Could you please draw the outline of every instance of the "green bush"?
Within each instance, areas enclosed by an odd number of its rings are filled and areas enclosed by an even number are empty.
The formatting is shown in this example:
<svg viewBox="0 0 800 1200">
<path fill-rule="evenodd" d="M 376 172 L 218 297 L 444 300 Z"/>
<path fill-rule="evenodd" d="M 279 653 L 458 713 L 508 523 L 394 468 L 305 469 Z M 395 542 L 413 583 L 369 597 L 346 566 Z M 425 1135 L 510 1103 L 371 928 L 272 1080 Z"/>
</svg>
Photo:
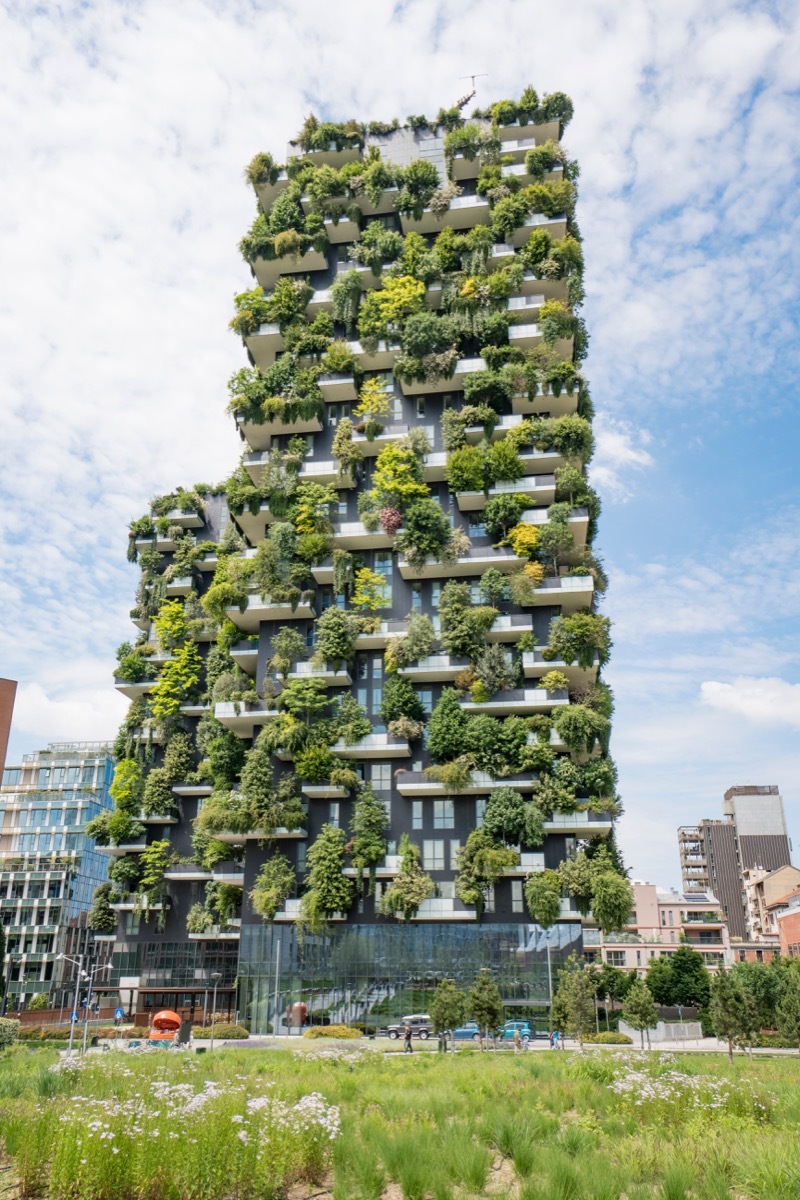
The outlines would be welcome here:
<svg viewBox="0 0 800 1200">
<path fill-rule="evenodd" d="M 362 1031 L 355 1027 L 343 1025 L 331 1025 L 327 1026 L 314 1026 L 304 1031 L 303 1037 L 308 1039 L 327 1038 L 339 1039 L 358 1038 L 362 1036 Z"/>
<path fill-rule="evenodd" d="M 20 1021 L 7 1018 L 0 1018 L 0 1049 L 13 1043 L 20 1035 Z"/>
<path fill-rule="evenodd" d="M 616 1032 L 610 1032 L 606 1031 L 598 1034 L 588 1035 L 584 1036 L 584 1042 L 607 1045 L 629 1045 L 633 1044 L 633 1039 L 627 1035 Z"/>
<path fill-rule="evenodd" d="M 14 1022 L 18 1027 L 15 1037 L 20 1040 L 29 1041 L 40 1040 L 42 1035 L 42 1026 L 21 1026 L 18 1022 Z M 0 1040 L 5 1032 L 0 1025 Z M 4 1042 L 0 1041 L 0 1045 L 8 1044 L 8 1041 Z M 8 1020 L 3 1020 L 3 1025 L 8 1024 Z"/>
<path fill-rule="evenodd" d="M 214 1027 L 214 1039 L 247 1039 L 250 1035 L 248 1029 L 238 1024 L 217 1021 Z M 205 1027 L 197 1026 L 192 1026 L 192 1037 L 196 1040 L 210 1039 L 212 1035 L 212 1029 L 210 1024 Z"/>
</svg>

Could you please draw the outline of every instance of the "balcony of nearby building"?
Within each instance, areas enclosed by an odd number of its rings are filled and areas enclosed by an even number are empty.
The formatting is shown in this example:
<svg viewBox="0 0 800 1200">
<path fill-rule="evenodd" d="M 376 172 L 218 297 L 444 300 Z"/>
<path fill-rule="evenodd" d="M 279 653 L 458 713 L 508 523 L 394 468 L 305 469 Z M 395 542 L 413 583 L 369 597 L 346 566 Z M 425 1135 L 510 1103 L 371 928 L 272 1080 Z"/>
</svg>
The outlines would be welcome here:
<svg viewBox="0 0 800 1200">
<path fill-rule="evenodd" d="M 495 484 L 486 491 L 457 493 L 456 498 L 460 512 L 482 511 L 489 500 L 502 495 L 522 495 L 532 504 L 547 505 L 554 503 L 556 486 L 554 474 L 544 474 L 542 475 L 527 475 L 513 482 L 505 481 Z"/>
<path fill-rule="evenodd" d="M 517 773 L 507 778 L 498 778 L 484 772 L 472 771 L 466 784 L 455 789 L 447 787 L 442 783 L 428 777 L 424 771 L 409 771 L 401 770 L 396 773 L 396 786 L 399 794 L 407 798 L 457 796 L 476 796 L 487 795 L 499 787 L 510 787 L 522 793 L 529 793 L 535 790 L 539 778 L 533 773 Z"/>
<path fill-rule="evenodd" d="M 344 663 L 337 666 L 328 663 L 318 664 L 311 662 L 295 662 L 287 677 L 289 681 L 297 679 L 312 679 L 324 683 L 326 687 L 349 687 L 352 682 L 351 676 Z"/>
<path fill-rule="evenodd" d="M 219 862 L 215 864 L 212 870 L 212 877 L 215 882 L 241 887 L 244 887 L 244 870 L 242 865 L 233 861 Z"/>
<path fill-rule="evenodd" d="M 164 878 L 171 882 L 207 882 L 213 880 L 212 872 L 195 863 L 173 863 L 164 874 Z"/>
<path fill-rule="evenodd" d="M 347 341 L 347 346 L 357 359 L 361 369 L 365 371 L 377 371 L 390 370 L 393 366 L 396 358 L 400 351 L 399 344 L 382 341 L 378 341 L 374 348 L 369 349 L 363 346 L 359 340 Z"/>
<path fill-rule="evenodd" d="M 413 683 L 432 682 L 452 682 L 458 674 L 470 667 L 470 659 L 454 657 L 447 654 L 435 654 L 420 659 L 415 663 L 399 668 L 397 674 L 408 679 Z"/>
<path fill-rule="evenodd" d="M 503 179 L 515 180 L 525 187 L 540 181 L 528 172 L 524 160 L 506 164 L 501 167 L 501 175 Z M 560 182 L 563 178 L 563 167 L 561 163 L 556 163 L 551 169 L 545 172 L 544 182 Z"/>
<path fill-rule="evenodd" d="M 302 600 L 294 607 L 287 601 L 274 600 L 269 596 L 250 594 L 247 598 L 244 612 L 236 606 L 226 610 L 226 616 L 244 633 L 258 633 L 261 622 L 276 621 L 310 619 L 315 615 L 313 605 L 310 600 Z"/>
<path fill-rule="evenodd" d="M 406 630 L 406 620 L 381 620 L 376 626 L 374 630 L 361 632 L 357 637 L 354 644 L 355 649 L 359 651 L 365 650 L 384 649 L 392 639 L 402 636 Z"/>
<path fill-rule="evenodd" d="M 508 124 L 499 125 L 496 130 L 503 144 L 501 148 L 503 155 L 509 154 L 520 141 L 524 142 L 524 152 L 536 145 L 542 144 L 549 140 L 557 143 L 560 139 L 561 128 L 559 119 L 538 123 L 516 120 Z"/>
<path fill-rule="evenodd" d="M 527 394 L 518 394 L 512 398 L 512 413 L 523 415 L 534 415 L 555 417 L 574 414 L 578 411 L 578 390 L 569 391 L 563 388 L 557 396 L 549 385 L 544 387 L 540 385 L 537 391 L 532 397 Z"/>
<path fill-rule="evenodd" d="M 511 614 L 500 614 L 495 620 L 492 626 L 485 634 L 485 641 L 490 642 L 514 643 L 525 635 L 533 632 L 532 618 L 528 615 L 515 613 Z"/>
<path fill-rule="evenodd" d="M 523 652 L 522 658 L 523 670 L 526 679 L 532 679 L 541 678 L 551 671 L 557 671 L 565 675 L 569 682 L 570 689 L 575 690 L 586 686 L 596 680 L 600 665 L 599 654 L 595 653 L 593 665 L 588 668 L 581 667 L 575 662 L 568 664 L 561 659 L 545 660 L 544 655 L 547 646 L 538 646 L 534 650 Z"/>
<path fill-rule="evenodd" d="M 387 879 L 392 878 L 400 873 L 402 862 L 402 855 L 386 855 L 382 862 L 374 868 L 374 877 L 378 879 Z M 343 874 L 354 879 L 358 877 L 358 871 L 352 867 L 348 867 L 343 870 Z M 371 874 L 370 868 L 363 868 L 361 874 L 363 878 L 369 878 Z"/>
<path fill-rule="evenodd" d="M 355 482 L 351 473 L 340 471 L 340 464 L 335 460 L 323 460 L 307 459 L 302 465 L 298 473 L 298 479 L 302 482 L 313 482 L 321 484 L 329 484 L 340 489 L 352 488 Z"/>
<path fill-rule="evenodd" d="M 353 442 L 361 451 L 363 458 L 376 457 L 385 446 L 396 444 L 408 435 L 409 429 L 408 425 L 402 424 L 391 424 L 384 427 L 383 431 L 372 438 L 368 438 L 365 433 L 354 433 Z"/>
<path fill-rule="evenodd" d="M 123 857 L 129 854 L 140 853 L 146 849 L 147 845 L 146 837 L 142 833 L 141 837 L 129 842 L 123 843 L 113 843 L 105 846 L 95 845 L 96 850 L 102 854 L 115 857 Z"/>
<path fill-rule="evenodd" d="M 284 350 L 283 336 L 280 327 L 277 323 L 265 322 L 259 326 L 257 331 L 244 337 L 245 345 L 251 355 L 256 366 L 259 370 L 264 371 L 274 364 L 278 354 Z"/>
<path fill-rule="evenodd" d="M 338 374 L 324 374 L 319 376 L 317 382 L 325 401 L 330 403 L 351 402 L 356 401 L 358 394 L 354 376 Z"/>
<path fill-rule="evenodd" d="M 140 911 L 146 918 L 149 913 L 162 912 L 165 906 L 160 902 L 150 902 L 148 895 L 129 893 L 118 901 L 110 903 L 109 907 L 115 912 L 129 912 Z"/>
<path fill-rule="evenodd" d="M 267 213 L 280 194 L 288 188 L 290 182 L 286 168 L 280 170 L 274 182 L 259 183 L 254 185 L 254 189 L 264 211 Z"/>
<path fill-rule="evenodd" d="M 329 166 L 337 170 L 347 164 L 359 161 L 362 157 L 362 150 L 358 147 L 346 147 L 339 150 L 332 141 L 327 148 L 313 149 L 298 154 L 298 148 L 291 143 L 287 149 L 288 158 L 296 156 L 303 162 L 310 163 L 316 166 Z"/>
<path fill-rule="evenodd" d="M 404 396 L 427 395 L 459 391 L 463 390 L 465 379 L 474 372 L 487 369 L 483 357 L 460 359 L 456 362 L 452 376 L 428 382 L 398 380 Z"/>
<path fill-rule="evenodd" d="M 210 784 L 193 784 L 177 783 L 172 785 L 171 789 L 175 795 L 184 798 L 204 798 L 212 794 L 214 787 Z"/>
<path fill-rule="evenodd" d="M 563 613 L 572 612 L 591 605 L 594 592 L 594 582 L 592 576 L 566 576 L 545 578 L 540 587 L 535 589 L 534 605 L 551 605 L 560 607 Z"/>
<path fill-rule="evenodd" d="M 288 840 L 301 840 L 307 838 L 307 829 L 291 829 L 281 826 L 271 829 L 256 829 L 243 833 L 231 831 L 221 831 L 214 834 L 215 839 L 230 845 L 243 846 L 249 841 Z"/>
<path fill-rule="evenodd" d="M 234 644 L 229 651 L 231 657 L 238 666 L 250 676 L 255 676 L 257 668 L 258 654 L 258 641 L 241 641 Z"/>
<path fill-rule="evenodd" d="M 173 509 L 166 514 L 166 518 L 171 526 L 178 525 L 185 530 L 195 530 L 203 527 L 204 523 L 204 518 L 192 509 Z"/>
<path fill-rule="evenodd" d="M 545 834 L 566 834 L 567 836 L 582 837 L 604 836 L 611 832 L 613 825 L 613 819 L 609 813 L 598 813 L 588 811 L 569 813 L 553 813 L 549 819 L 544 822 Z"/>
<path fill-rule="evenodd" d="M 533 232 L 540 229 L 546 231 L 553 240 L 561 240 L 567 233 L 567 218 L 566 213 L 554 217 L 550 217 L 542 213 L 532 213 L 524 221 L 511 235 L 511 243 L 516 250 L 525 246 Z"/>
<path fill-rule="evenodd" d="M 412 566 L 404 557 L 399 559 L 399 570 L 403 579 L 412 580 L 461 577 L 465 576 L 480 575 L 489 567 L 493 567 L 502 572 L 508 573 L 519 569 L 520 559 L 509 549 L 490 546 L 472 547 L 453 562 L 446 563 L 430 558 L 421 566 Z"/>
<path fill-rule="evenodd" d="M 295 922 L 301 917 L 301 899 L 290 898 L 284 901 L 283 907 L 280 911 L 276 913 L 273 919 L 276 922 Z M 325 920 L 329 922 L 342 922 L 347 920 L 347 914 L 343 913 L 335 913 L 331 914 L 326 914 Z"/>
<path fill-rule="evenodd" d="M 165 584 L 165 593 L 168 598 L 185 597 L 189 595 L 192 590 L 193 585 L 191 576 L 185 576 L 171 580 Z"/>
<path fill-rule="evenodd" d="M 367 529 L 362 521 L 345 521 L 339 523 L 335 526 L 332 538 L 334 546 L 342 549 L 351 550 L 379 549 L 390 548 L 394 542 L 394 535 L 385 533 L 380 526 L 374 530 Z"/>
<path fill-rule="evenodd" d="M 515 867 L 506 868 L 504 874 L 507 876 L 525 876 L 534 873 L 538 873 L 545 870 L 545 855 L 542 851 L 532 852 L 523 851 L 519 853 L 519 862 Z"/>
<path fill-rule="evenodd" d="M 246 453 L 244 457 L 244 465 L 254 483 L 258 485 L 267 456 L 259 452 L 269 450 L 274 436 L 292 436 L 296 434 L 320 433 L 323 427 L 318 415 L 308 418 L 299 418 L 293 421 L 279 417 L 258 423 L 237 418 L 237 426 L 254 453 Z"/>
<path fill-rule="evenodd" d="M 274 701 L 271 701 L 272 707 L 268 707 L 266 701 L 260 700 L 254 703 L 242 701 L 217 701 L 214 707 L 214 716 L 217 721 L 240 737 L 252 737 L 256 731 L 272 720 L 277 718 L 279 714 Z"/>
<path fill-rule="evenodd" d="M 319 784 L 302 783 L 301 787 L 301 791 L 303 795 L 312 800 L 343 800 L 348 799 L 350 794 L 348 790 L 344 788 L 335 786 L 329 783 Z"/>
<path fill-rule="evenodd" d="M 324 227 L 331 245 L 337 245 L 354 241 L 358 238 L 360 230 L 360 224 L 343 213 L 338 219 L 330 216 L 323 217 Z"/>
<path fill-rule="evenodd" d="M 568 520 L 568 526 L 573 536 L 574 544 L 573 550 L 565 553 L 563 557 L 565 562 L 570 562 L 574 559 L 576 552 L 580 552 L 586 547 L 588 531 L 589 517 L 588 509 L 584 507 L 579 507 L 571 510 Z M 536 525 L 545 525 L 548 520 L 547 508 L 541 507 L 524 511 L 520 519 L 524 523 Z"/>
<path fill-rule="evenodd" d="M 158 682 L 157 678 L 144 680 L 132 683 L 115 677 L 114 684 L 116 690 L 130 700 L 135 700 L 149 693 Z"/>
<path fill-rule="evenodd" d="M 409 919 L 412 923 L 428 921 L 475 921 L 477 917 L 476 908 L 467 906 L 457 898 L 431 897 L 420 904 L 414 916 Z"/>
<path fill-rule="evenodd" d="M 491 208 L 487 198 L 479 195 L 461 195 L 453 198 L 446 213 L 437 214 L 429 208 L 424 209 L 419 219 L 405 214 L 400 214 L 400 221 L 403 234 L 414 232 L 426 235 L 440 233 L 445 227 L 457 230 L 467 230 L 478 224 L 487 225 L 491 222 Z"/>
<path fill-rule="evenodd" d="M 340 758 L 361 760 L 372 759 L 407 758 L 411 756 L 411 750 L 407 740 L 394 737 L 387 733 L 375 733 L 365 735 L 365 736 L 350 745 L 346 745 L 343 739 L 339 739 L 331 748 L 333 754 Z"/>
<path fill-rule="evenodd" d="M 376 204 L 364 192 L 355 197 L 342 195 L 341 197 L 334 198 L 334 202 L 338 201 L 343 205 L 357 204 L 364 216 L 372 216 L 388 214 L 394 211 L 396 200 L 400 190 L 394 186 L 383 190 Z M 310 195 L 303 195 L 300 202 L 305 214 L 315 211 L 315 200 Z"/>
<path fill-rule="evenodd" d="M 225 925 L 213 925 L 203 932 L 195 933 L 188 933 L 188 940 L 193 941 L 239 941 L 241 919 L 232 919 Z"/>
<path fill-rule="evenodd" d="M 260 257 L 253 260 L 251 264 L 253 272 L 259 285 L 266 290 L 273 289 L 281 275 L 292 274 L 306 274 L 327 269 L 328 263 L 328 252 L 310 247 L 305 253 L 297 257 L 286 255 L 280 258 L 268 260 Z"/>
<path fill-rule="evenodd" d="M 556 708 L 568 706 L 569 697 L 567 689 L 548 690 L 543 688 L 518 688 L 499 691 L 489 699 L 484 701 L 462 699 L 459 704 L 463 711 L 470 713 L 483 713 L 495 716 L 517 715 L 521 716 L 552 712 Z"/>
</svg>

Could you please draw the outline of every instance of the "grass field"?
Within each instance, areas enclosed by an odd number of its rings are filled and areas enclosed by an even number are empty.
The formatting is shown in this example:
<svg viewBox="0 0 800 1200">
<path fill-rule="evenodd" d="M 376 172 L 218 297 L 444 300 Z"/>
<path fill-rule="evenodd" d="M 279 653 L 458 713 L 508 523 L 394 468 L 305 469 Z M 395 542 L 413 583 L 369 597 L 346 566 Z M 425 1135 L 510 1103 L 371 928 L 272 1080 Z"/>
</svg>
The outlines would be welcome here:
<svg viewBox="0 0 800 1200">
<path fill-rule="evenodd" d="M 0 1057 L 0 1132 L 4 1148 L 4 1195 L 77 1200 L 250 1200 L 274 1197 L 331 1197 L 335 1200 L 442 1200 L 486 1196 L 533 1200 L 796 1200 L 800 1195 L 800 1060 L 680 1056 L 609 1052 L 522 1055 L 481 1053 L 394 1055 L 327 1047 L 316 1053 L 226 1050 L 202 1056 L 172 1052 L 92 1055 L 77 1069 L 63 1069 L 52 1050 L 25 1050 Z"/>
</svg>

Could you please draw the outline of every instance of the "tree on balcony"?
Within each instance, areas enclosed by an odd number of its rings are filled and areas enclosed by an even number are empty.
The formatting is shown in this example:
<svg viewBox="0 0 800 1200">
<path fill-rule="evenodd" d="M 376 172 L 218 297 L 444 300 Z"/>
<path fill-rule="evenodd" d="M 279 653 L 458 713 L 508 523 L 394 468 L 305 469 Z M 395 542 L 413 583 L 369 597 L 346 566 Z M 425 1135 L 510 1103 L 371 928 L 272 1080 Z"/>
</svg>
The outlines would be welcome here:
<svg viewBox="0 0 800 1200">
<path fill-rule="evenodd" d="M 272 921 L 295 887 L 296 879 L 294 867 L 282 853 L 274 852 L 261 867 L 249 895 L 254 911 L 266 921 Z"/>
<path fill-rule="evenodd" d="M 435 885 L 431 877 L 424 872 L 420 864 L 420 854 L 419 847 L 410 841 L 407 834 L 403 834 L 399 845 L 400 863 L 400 872 L 384 890 L 379 903 L 379 912 L 383 915 L 391 915 L 408 919 L 415 917 L 421 903 L 435 893 Z"/>
<path fill-rule="evenodd" d="M 357 870 L 359 882 L 365 869 L 369 869 L 369 895 L 373 894 L 375 887 L 375 871 L 386 855 L 387 845 L 386 838 L 388 827 L 388 820 L 385 806 L 370 788 L 365 787 L 355 801 L 349 828 L 351 839 L 347 847 L 353 866 Z"/>
</svg>

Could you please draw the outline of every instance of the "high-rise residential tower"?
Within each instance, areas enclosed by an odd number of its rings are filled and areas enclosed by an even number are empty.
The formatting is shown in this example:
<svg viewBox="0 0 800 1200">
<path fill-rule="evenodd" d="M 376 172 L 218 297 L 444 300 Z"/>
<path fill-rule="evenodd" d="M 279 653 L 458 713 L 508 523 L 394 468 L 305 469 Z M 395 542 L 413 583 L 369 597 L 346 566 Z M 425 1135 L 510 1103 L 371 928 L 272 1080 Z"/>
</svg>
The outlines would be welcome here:
<svg viewBox="0 0 800 1200">
<path fill-rule="evenodd" d="M 0 773 L 3 769 L 6 757 L 17 685 L 16 681 L 0 678 Z"/>
<path fill-rule="evenodd" d="M 160 497 L 132 528 L 129 554 L 143 569 L 134 617 L 141 636 L 120 649 L 117 684 L 134 702 L 117 744 L 116 812 L 102 836 L 117 853 L 103 921 L 120 914 L 114 978 L 144 1009 L 169 1002 L 198 1011 L 213 978 L 223 1001 L 255 1030 L 268 1030 L 291 1004 L 373 1024 L 425 1002 L 424 990 L 446 975 L 466 984 L 488 966 L 510 1005 L 546 1002 L 553 962 L 581 945 L 581 915 L 593 908 L 603 922 L 626 918 L 629 893 L 614 846 L 615 770 L 607 752 L 612 697 L 599 677 L 609 649 L 608 621 L 596 610 L 605 576 L 592 550 L 599 504 L 584 475 L 592 451 L 591 404 L 583 374 L 582 251 L 574 214 L 577 170 L 560 143 L 572 106 L 561 93 L 539 99 L 531 90 L 465 118 L 462 103 L 432 119 L 337 125 L 308 118 L 284 165 L 258 153 L 246 170 L 258 213 L 240 246 L 254 285 L 237 297 L 232 327 L 242 338 L 250 362 L 229 381 L 229 406 L 245 451 L 222 495 L 200 485 Z"/>
<path fill-rule="evenodd" d="M 761 926 L 748 917 L 754 905 L 748 899 L 748 884 L 754 872 L 761 878 L 767 873 L 791 863 L 791 849 L 786 824 L 782 798 L 776 785 L 730 787 L 724 794 L 723 819 L 704 819 L 696 827 L 682 827 L 677 831 L 684 889 L 690 893 L 713 892 L 719 899 L 727 918 L 731 937 L 738 939 L 761 937 Z"/>
</svg>

